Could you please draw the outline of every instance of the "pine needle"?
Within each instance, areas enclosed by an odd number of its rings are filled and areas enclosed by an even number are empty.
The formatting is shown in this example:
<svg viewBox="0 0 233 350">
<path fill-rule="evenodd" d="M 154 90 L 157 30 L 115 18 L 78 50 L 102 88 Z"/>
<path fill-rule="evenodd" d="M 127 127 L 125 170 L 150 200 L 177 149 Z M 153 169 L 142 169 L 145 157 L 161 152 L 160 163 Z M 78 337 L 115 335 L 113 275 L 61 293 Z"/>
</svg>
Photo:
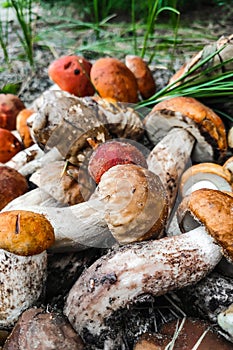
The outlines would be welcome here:
<svg viewBox="0 0 233 350">
<path fill-rule="evenodd" d="M 233 96 L 233 70 L 225 72 L 223 71 L 225 65 L 233 61 L 233 57 L 216 65 L 209 67 L 207 63 L 222 50 L 227 46 L 225 45 L 196 64 L 174 82 L 169 84 L 148 99 L 139 103 L 140 107 L 148 106 L 152 106 L 168 98 L 182 96 L 189 96 L 197 99 L 208 100 L 208 104 L 216 103 L 220 99 L 222 103 L 229 102 L 229 98 Z M 233 122 L 233 118 L 227 114 L 223 112 L 222 115 Z M 217 71 L 222 70 L 222 73 Z"/>
</svg>

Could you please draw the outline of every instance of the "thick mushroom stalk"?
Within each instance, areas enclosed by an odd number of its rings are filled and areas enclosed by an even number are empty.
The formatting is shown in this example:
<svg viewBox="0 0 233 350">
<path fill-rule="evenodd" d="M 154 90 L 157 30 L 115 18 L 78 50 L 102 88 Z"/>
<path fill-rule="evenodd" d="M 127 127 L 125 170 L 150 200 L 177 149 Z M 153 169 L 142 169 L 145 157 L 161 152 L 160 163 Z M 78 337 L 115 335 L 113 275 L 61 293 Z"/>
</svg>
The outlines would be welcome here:
<svg viewBox="0 0 233 350">
<path fill-rule="evenodd" d="M 169 211 L 171 211 L 173 207 L 177 194 L 180 178 L 184 170 L 188 164 L 190 160 L 190 156 L 195 141 L 192 135 L 185 130 L 181 129 L 172 129 L 152 150 L 149 155 L 147 159 L 148 169 L 154 173 L 159 176 L 164 186 L 167 193 L 169 205 Z"/>
<path fill-rule="evenodd" d="M 134 244 L 124 247 L 109 254 L 95 262 L 78 280 L 70 291 L 64 311 L 71 323 L 78 333 L 84 336 L 92 336 L 94 342 L 105 333 L 111 338 L 111 331 L 106 324 L 108 319 L 114 312 L 131 304 L 142 294 L 147 293 L 156 296 L 164 294 L 169 291 L 195 283 L 201 279 L 214 268 L 221 258 L 220 250 L 207 235 L 204 228 L 200 227 L 193 231 L 186 234 L 175 237 L 163 238 L 157 241 L 152 241 Z"/>
<path fill-rule="evenodd" d="M 158 176 L 148 170 L 136 165 L 129 164 L 115 166 L 105 172 L 94 194 L 89 201 L 81 203 L 68 207 L 60 208 L 33 206 L 26 207 L 27 210 L 45 215 L 52 225 L 54 229 L 56 239 L 55 244 L 50 248 L 54 251 L 74 251 L 86 249 L 88 247 L 110 247 L 118 242 L 120 244 L 124 244 L 135 241 L 139 241 L 153 237 L 159 238 L 163 235 L 167 217 L 167 198 L 162 184 Z M 15 209 L 20 207 L 22 201 L 17 201 Z M 8 210 L 6 206 L 3 211 Z"/>
<path fill-rule="evenodd" d="M 0 249 L 0 280 L 1 284 L 0 289 L 1 302 L 0 313 L 0 327 L 8 328 L 14 325 L 21 313 L 36 302 L 42 294 L 45 286 L 47 266 L 47 255 L 45 251 L 42 253 L 30 257 L 21 256 L 8 252 L 4 249 Z"/>
<path fill-rule="evenodd" d="M 50 223 L 41 215 L 25 211 L 13 211 L 0 213 L 0 298 L 1 302 L 0 311 L 0 327 L 11 327 L 23 311 L 34 304 L 42 294 L 44 290 L 47 271 L 47 257 L 46 250 L 54 241 L 54 236 L 53 229 Z"/>
<path fill-rule="evenodd" d="M 228 252 L 232 254 L 231 248 L 233 219 L 231 213 L 233 206 L 233 199 L 228 195 L 218 191 L 210 190 L 209 197 L 204 190 L 199 190 L 191 202 L 195 201 L 196 205 L 202 209 L 197 213 L 199 221 L 206 226 L 200 226 L 182 235 L 163 238 L 159 240 L 139 243 L 126 246 L 114 251 L 99 259 L 82 274 L 69 293 L 64 311 L 73 326 L 87 341 L 92 341 L 95 345 L 102 336 L 106 339 L 110 338 L 112 342 L 110 349 L 114 349 L 119 340 L 120 334 L 119 329 L 115 335 L 108 326 L 108 320 L 115 311 L 128 306 L 144 293 L 148 293 L 156 296 L 195 283 L 200 280 L 213 269 L 222 257 L 221 249 L 209 234 L 218 232 L 218 243 L 221 235 L 227 235 L 229 241 Z M 219 208 L 219 200 L 226 200 L 228 209 L 224 213 L 225 207 Z M 225 227 L 212 219 L 218 214 L 221 218 L 220 222 L 227 222 Z M 203 209 L 207 205 L 207 212 Z"/>
</svg>

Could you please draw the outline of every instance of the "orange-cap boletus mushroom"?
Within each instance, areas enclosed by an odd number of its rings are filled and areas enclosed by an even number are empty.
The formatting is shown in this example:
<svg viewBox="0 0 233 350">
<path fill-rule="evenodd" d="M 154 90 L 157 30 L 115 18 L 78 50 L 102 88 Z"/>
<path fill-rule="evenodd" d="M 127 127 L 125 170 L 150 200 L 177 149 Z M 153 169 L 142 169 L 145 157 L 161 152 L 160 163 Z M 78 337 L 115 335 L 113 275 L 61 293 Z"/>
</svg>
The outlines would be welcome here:
<svg viewBox="0 0 233 350">
<path fill-rule="evenodd" d="M 1 163 L 5 163 L 7 162 L 15 155 L 20 151 L 22 150 L 22 145 L 18 138 L 11 133 L 12 132 L 6 129 L 0 128 L 0 161 Z"/>
<path fill-rule="evenodd" d="M 150 113 L 145 118 L 144 123 L 148 136 L 152 143 L 156 144 L 174 128 L 182 128 L 191 135 L 193 136 L 192 159 L 196 162 L 206 162 L 219 161 L 225 156 L 227 149 L 227 143 L 225 127 L 220 117 L 211 109 L 195 99 L 191 97 L 184 97 L 180 96 L 167 99 L 155 105 Z M 180 138 L 176 142 L 183 142 Z"/>
<path fill-rule="evenodd" d="M 190 167 L 182 174 L 180 184 L 180 192 L 183 197 L 198 189 L 203 188 L 210 188 L 223 191 L 229 191 L 229 192 L 233 190 L 231 182 L 231 175 L 229 171 L 222 166 L 218 164 L 214 163 L 200 163 Z"/>
<path fill-rule="evenodd" d="M 46 277 L 47 265 L 47 256 L 46 249 L 50 247 L 54 242 L 54 233 L 53 228 L 47 219 L 43 215 L 21 210 L 0 213 L 0 297 L 1 301 L 0 316 L 0 326 L 5 327 L 11 327 L 18 318 L 22 311 L 33 305 L 39 298 L 44 290 Z"/>
<path fill-rule="evenodd" d="M 125 60 L 126 66 L 130 69 L 136 78 L 138 87 L 138 89 L 143 99 L 147 99 L 151 97 L 156 91 L 156 85 L 152 73 L 149 68 L 147 64 L 141 57 L 133 55 L 126 55 Z"/>
<path fill-rule="evenodd" d="M 92 65 L 88 60 L 81 56 L 69 55 L 71 56 L 65 56 L 57 59 L 51 63 L 48 69 L 48 74 L 51 80 L 58 85 L 61 89 L 79 97 L 90 96 L 94 94 L 95 90 L 91 82 L 90 77 L 90 72 Z"/>
<path fill-rule="evenodd" d="M 99 95 L 103 98 L 109 97 L 121 102 L 136 103 L 138 100 L 138 90 L 137 81 L 134 75 L 128 67 L 124 63 L 119 60 L 115 58 L 106 57 L 99 59 L 93 64 L 90 75 L 93 84 Z"/>
<path fill-rule="evenodd" d="M 31 109 L 26 109 L 21 110 L 17 116 L 16 121 L 16 129 L 18 132 L 21 138 L 23 144 L 25 148 L 27 148 L 34 144 L 34 142 L 31 136 L 30 131 L 30 130 L 27 124 L 27 119 L 35 112 Z"/>
</svg>

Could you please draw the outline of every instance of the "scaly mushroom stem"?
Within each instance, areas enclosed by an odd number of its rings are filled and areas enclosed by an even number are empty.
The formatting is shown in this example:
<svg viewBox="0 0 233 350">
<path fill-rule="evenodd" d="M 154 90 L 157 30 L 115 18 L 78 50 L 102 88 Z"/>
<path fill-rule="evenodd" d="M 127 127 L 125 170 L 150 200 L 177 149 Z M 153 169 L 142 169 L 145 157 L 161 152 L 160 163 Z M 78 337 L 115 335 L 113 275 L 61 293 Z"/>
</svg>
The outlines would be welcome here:
<svg viewBox="0 0 233 350">
<path fill-rule="evenodd" d="M 190 155 L 192 151 L 195 140 L 193 136 L 184 129 L 172 129 L 153 149 L 149 155 L 147 161 L 148 165 L 148 169 L 154 173 L 159 176 L 166 190 L 168 197 L 170 212 L 173 207 L 177 194 L 179 182 L 181 176 L 190 159 Z"/>
<path fill-rule="evenodd" d="M 68 296 L 64 311 L 74 328 L 85 337 L 98 341 L 104 333 L 105 338 L 115 339 L 117 344 L 117 338 L 108 327 L 108 320 L 114 312 L 131 304 L 140 296 L 145 293 L 157 296 L 196 283 L 212 270 L 220 260 L 222 255 L 220 245 L 227 256 L 233 257 L 232 240 L 232 230 L 233 220 L 232 216 L 233 198 L 220 191 L 203 189 L 195 192 L 183 201 L 179 209 L 181 224 L 185 230 L 191 227 L 190 231 L 180 235 L 142 243 L 125 246 L 102 257 L 83 273 L 71 290 Z M 200 223 L 204 225 L 198 227 Z"/>
<path fill-rule="evenodd" d="M 71 290 L 68 297 L 64 311 L 71 323 L 78 333 L 85 337 L 92 337 L 94 342 L 100 339 L 101 335 L 114 339 L 116 335 L 108 328 L 106 320 L 114 313 L 113 312 L 125 307 L 134 301 L 142 294 L 147 293 L 151 294 L 155 296 L 164 294 L 169 291 L 192 284 L 200 280 L 215 267 L 221 257 L 221 252 L 219 247 L 215 244 L 210 236 L 206 234 L 204 227 L 200 227 L 184 234 L 176 237 L 163 238 L 159 240 L 134 244 L 123 247 L 102 257 L 83 273 Z"/>
<path fill-rule="evenodd" d="M 0 313 L 0 327 L 4 327 L 7 328 L 12 326 L 17 320 L 20 314 L 26 309 L 34 304 L 42 294 L 44 289 L 46 277 L 47 265 L 47 255 L 46 251 L 36 255 L 30 256 L 21 256 L 5 251 L 7 250 L 0 249 L 0 296 L 1 300 Z"/>
</svg>

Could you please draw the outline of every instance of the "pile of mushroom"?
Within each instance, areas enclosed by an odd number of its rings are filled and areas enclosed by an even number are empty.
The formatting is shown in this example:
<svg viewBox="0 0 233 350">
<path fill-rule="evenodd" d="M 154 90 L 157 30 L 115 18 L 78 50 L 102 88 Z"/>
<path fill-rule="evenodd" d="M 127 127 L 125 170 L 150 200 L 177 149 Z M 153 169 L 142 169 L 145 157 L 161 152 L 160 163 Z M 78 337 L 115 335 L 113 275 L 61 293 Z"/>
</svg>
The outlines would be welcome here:
<svg viewBox="0 0 233 350">
<path fill-rule="evenodd" d="M 29 325 L 34 324 L 36 329 L 42 327 L 41 319 L 48 323 L 52 334 L 48 341 L 62 348 L 66 344 L 75 349 L 77 344 L 88 349 L 119 349 L 123 343 L 124 328 L 120 321 L 114 326 L 115 319 L 121 319 L 122 312 L 142 299 L 153 298 L 174 293 L 199 283 L 205 283 L 205 278 L 213 271 L 221 271 L 220 260 L 231 271 L 227 276 L 232 283 L 233 235 L 233 172 L 232 151 L 227 140 L 227 131 L 222 119 L 212 110 L 192 97 L 177 97 L 166 100 L 154 106 L 142 121 L 141 111 L 130 104 L 154 94 L 156 87 L 153 77 L 146 63 L 138 57 L 128 56 L 125 63 L 113 58 L 102 58 L 92 64 L 79 56 L 66 56 L 52 63 L 49 69 L 49 75 L 58 86 L 46 91 L 27 109 L 22 105 L 17 117 L 13 117 L 15 131 L 2 129 L 17 140 L 11 142 L 18 151 L 6 158 L 0 143 L 0 210 L 0 329 L 14 330 L 8 338 L 3 349 L 7 349 L 17 344 L 18 329 L 25 333 L 25 340 L 31 331 Z M 99 253 L 85 264 L 82 260 L 82 273 L 75 277 L 62 305 L 62 315 L 40 309 L 26 310 L 35 305 L 41 306 L 46 303 L 47 271 L 47 253 L 58 261 L 65 256 L 67 260 L 87 255 L 96 249 Z M 135 349 L 152 348 L 158 344 L 163 350 L 172 339 L 171 333 L 147 335 L 147 327 L 141 327 L 130 344 Z M 231 307 L 226 311 L 222 310 L 214 316 L 227 339 L 233 342 L 231 329 L 232 311 Z M 66 331 L 60 341 L 54 341 L 56 330 L 64 325 Z M 233 344 L 217 339 L 223 348 L 229 349 Z M 20 273 L 21 277 L 18 286 L 14 286 L 15 279 Z M 233 302 L 229 297 L 227 308 Z M 35 343 L 41 341 L 35 337 Z"/>
</svg>

